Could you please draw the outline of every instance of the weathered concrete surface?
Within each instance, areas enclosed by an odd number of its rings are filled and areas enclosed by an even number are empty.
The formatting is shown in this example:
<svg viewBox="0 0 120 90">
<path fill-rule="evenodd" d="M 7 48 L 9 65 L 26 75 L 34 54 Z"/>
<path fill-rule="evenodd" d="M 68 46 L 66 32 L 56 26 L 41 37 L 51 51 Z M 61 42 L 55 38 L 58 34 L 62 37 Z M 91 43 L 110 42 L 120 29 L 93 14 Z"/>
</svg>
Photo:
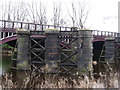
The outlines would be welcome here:
<svg viewBox="0 0 120 90">
<path fill-rule="evenodd" d="M 78 51 L 77 56 L 78 60 L 77 58 L 78 62 L 78 66 L 77 64 L 78 70 L 80 75 L 86 74 L 87 75 L 91 75 L 93 70 L 92 63 L 93 51 L 92 53 L 93 49 L 92 51 L 93 48 L 92 41 L 93 40 L 92 31 L 90 30 L 83 30 L 79 31 L 79 36 L 80 38 L 78 40 L 79 44 L 78 42 Z"/>
<path fill-rule="evenodd" d="M 48 68 L 46 72 L 51 73 L 57 73 L 59 70 L 58 66 L 59 58 L 59 54 L 58 49 L 60 45 L 59 44 L 59 38 L 58 37 L 59 31 L 57 30 L 52 29 L 54 30 L 48 30 L 50 29 L 46 30 L 45 32 L 47 35 L 45 42 L 45 60 L 46 64 L 45 62 L 47 68 Z"/>
<path fill-rule="evenodd" d="M 18 53 L 17 58 L 18 62 L 17 67 L 18 69 L 25 70 L 29 69 L 29 61 L 30 55 L 29 57 L 29 52 L 30 44 L 29 46 L 30 42 L 30 38 L 29 40 L 30 36 L 29 33 L 30 35 L 30 31 L 24 31 L 20 30 L 22 31 L 17 31 L 17 36 L 18 40 L 17 38 L 18 48 Z"/>
</svg>

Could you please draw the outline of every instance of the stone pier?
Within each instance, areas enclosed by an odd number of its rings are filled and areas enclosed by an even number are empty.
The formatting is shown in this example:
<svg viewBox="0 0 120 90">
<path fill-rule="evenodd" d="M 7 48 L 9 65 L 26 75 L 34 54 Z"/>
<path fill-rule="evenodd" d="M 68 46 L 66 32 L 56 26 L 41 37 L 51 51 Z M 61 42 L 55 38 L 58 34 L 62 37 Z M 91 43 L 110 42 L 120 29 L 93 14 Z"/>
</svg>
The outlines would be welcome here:
<svg viewBox="0 0 120 90">
<path fill-rule="evenodd" d="M 45 31 L 45 33 L 47 36 L 45 42 L 45 66 L 46 64 L 45 68 L 46 66 L 46 71 L 50 73 L 57 73 L 59 70 L 58 64 L 59 62 L 59 51 L 58 50 L 60 45 L 59 42 L 59 37 L 58 39 L 59 35 L 59 31 L 54 29 L 52 30 L 49 29 Z"/>
<path fill-rule="evenodd" d="M 77 33 L 79 33 L 79 37 L 80 37 L 78 40 L 78 51 L 77 55 L 78 65 L 77 64 L 78 70 L 80 75 L 86 74 L 87 75 L 91 75 L 93 70 L 92 63 L 93 52 L 91 51 L 93 50 L 92 41 L 93 40 L 92 31 L 90 30 L 81 30 Z"/>
<path fill-rule="evenodd" d="M 115 55 L 114 49 L 115 51 L 114 43 L 115 39 L 113 38 L 106 38 L 105 43 L 105 61 L 108 62 L 113 63 L 114 61 L 114 53 Z"/>
<path fill-rule="evenodd" d="M 29 65 L 29 61 L 30 55 L 29 51 L 30 45 L 30 31 L 24 30 L 25 31 L 21 30 L 18 30 L 17 33 L 17 38 L 18 48 L 17 61 L 17 69 L 20 70 L 18 69 L 22 70 L 26 70 L 30 68 Z"/>
<path fill-rule="evenodd" d="M 30 65 L 32 64 L 37 63 L 38 69 L 43 68 L 44 68 L 45 72 L 48 73 L 59 73 L 57 72 L 64 73 L 69 73 L 69 74 L 73 72 L 72 70 L 73 67 L 75 71 L 74 72 L 78 72 L 79 75 L 84 75 L 82 74 L 90 75 L 91 77 L 93 70 L 92 63 L 93 51 L 92 53 L 93 48 L 92 43 L 93 38 L 92 31 L 90 30 L 80 30 L 78 31 L 76 30 L 68 32 L 61 32 L 55 29 L 47 29 L 49 30 L 45 30 L 45 32 L 32 32 L 25 30 L 18 30 L 17 33 L 17 40 L 18 46 L 17 44 L 18 49 L 17 58 L 17 64 L 16 66 L 18 70 L 26 70 L 30 69 Z M 37 53 L 40 49 L 40 48 L 42 45 L 46 45 L 44 47 L 45 49 L 43 53 L 44 54 L 42 58 L 40 55 L 42 55 L 29 50 L 33 50 L 29 47 L 34 47 L 35 51 L 37 47 Z M 31 40 L 32 41 L 34 37 L 31 37 L 31 35 L 36 36 L 37 39 L 33 41 L 36 44 L 32 44 Z M 44 36 L 45 38 L 43 42 L 42 44 L 41 41 L 38 40 Z M 73 49 L 70 47 L 74 47 L 75 51 L 70 51 Z M 30 53 L 33 53 L 34 56 L 32 58 Z M 44 66 L 40 67 L 40 65 L 42 62 Z M 63 56 L 61 56 L 61 52 L 63 55 Z M 74 58 L 76 60 L 73 60 L 73 56 Z M 36 59 L 34 58 L 37 58 L 37 61 L 35 61 Z M 68 52 L 70 53 L 68 56 Z M 62 60 L 63 57 L 64 55 L 64 60 L 63 58 Z M 37 64 L 33 65 L 35 66 Z M 62 42 L 60 41 L 63 40 Z M 38 47 L 39 45 L 40 47 Z M 33 61 L 34 63 L 32 63 Z M 67 40 L 69 41 L 66 41 Z M 71 40 L 73 41 L 70 41 Z M 34 46 L 31 46 L 32 45 Z M 62 45 L 64 46 L 61 46 Z"/>
</svg>

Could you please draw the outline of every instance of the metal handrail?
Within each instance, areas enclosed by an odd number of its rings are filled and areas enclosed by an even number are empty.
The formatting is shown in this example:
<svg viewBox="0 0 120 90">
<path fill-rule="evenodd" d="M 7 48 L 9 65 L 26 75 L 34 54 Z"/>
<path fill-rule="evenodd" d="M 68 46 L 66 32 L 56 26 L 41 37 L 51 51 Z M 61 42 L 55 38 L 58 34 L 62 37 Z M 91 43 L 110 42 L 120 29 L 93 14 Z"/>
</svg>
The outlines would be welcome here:
<svg viewBox="0 0 120 90">
<path fill-rule="evenodd" d="M 52 29 L 50 28 L 57 29 L 60 31 L 71 31 L 72 29 L 72 27 L 66 27 L 60 26 L 48 25 L 42 24 L 32 23 L 24 22 L 12 21 L 4 20 L 0 20 L 0 22 L 4 22 L 2 24 L 3 26 L 1 27 L 6 28 L 21 29 L 29 29 L 33 31 L 44 31 L 46 29 L 50 29 L 48 28 Z M 105 31 L 95 30 L 91 30 L 93 31 L 93 35 L 95 36 L 110 37 L 115 37 L 120 36 L 120 33 Z M 9 28 L 8 26 L 7 28 L 7 24 L 9 24 L 12 23 Z M 17 27 L 15 27 L 15 24 L 19 24 L 19 26 Z M 78 27 L 77 30 L 80 30 Z M 39 25 L 39 30 L 38 28 Z"/>
<path fill-rule="evenodd" d="M 19 29 L 24 29 L 23 25 L 28 25 L 26 29 L 30 29 L 30 25 L 33 25 L 34 27 L 35 32 L 37 28 L 35 27 L 40 26 L 41 26 L 41 28 L 42 30 L 45 26 L 48 30 L 50 27 L 55 28 L 59 30 L 63 30 L 62 29 L 66 30 L 70 30 L 72 28 L 70 27 L 57 26 L 51 25 L 42 24 L 30 23 L 24 22 L 12 21 L 4 20 L 0 20 L 0 22 L 3 22 L 3 28 L 7 28 L 6 25 L 6 23 L 12 23 L 11 28 L 14 28 L 15 26 L 15 24 L 20 24 Z"/>
</svg>

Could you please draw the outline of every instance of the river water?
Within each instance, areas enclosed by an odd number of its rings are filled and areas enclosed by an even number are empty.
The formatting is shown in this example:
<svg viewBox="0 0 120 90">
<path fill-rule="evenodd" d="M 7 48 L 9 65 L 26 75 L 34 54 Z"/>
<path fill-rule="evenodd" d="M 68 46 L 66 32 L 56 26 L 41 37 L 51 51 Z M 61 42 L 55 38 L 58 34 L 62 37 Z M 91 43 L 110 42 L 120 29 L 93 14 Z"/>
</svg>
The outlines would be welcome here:
<svg viewBox="0 0 120 90">
<path fill-rule="evenodd" d="M 0 76 L 3 74 L 1 73 L 10 72 L 11 60 L 11 55 L 10 54 L 9 54 L 2 55 L 2 59 L 1 57 L 2 61 L 1 59 L 2 63 L 1 61 L 2 64 L 0 64 Z M 94 68 L 94 73 L 105 72 L 106 71 L 106 67 L 107 67 L 105 64 L 99 63 L 98 64 L 93 66 Z"/>
<path fill-rule="evenodd" d="M 1 57 L 2 61 L 1 59 L 2 63 L 1 61 L 2 64 L 0 64 L 1 69 L 0 70 L 0 78 L 2 74 L 6 72 L 8 72 L 6 73 L 10 72 L 11 60 L 11 56 L 6 54 L 7 55 L 2 55 L 2 59 Z M 94 73 L 105 72 L 106 70 L 103 64 L 98 64 L 94 66 Z M 22 82 L 23 78 L 24 80 L 25 74 L 24 72 L 17 72 L 17 76 L 18 77 L 14 78 L 16 82 L 16 79 L 18 81 L 18 85 L 20 85 L 21 87 Z M 118 85 L 117 86 L 118 88 Z"/>
<path fill-rule="evenodd" d="M 2 63 L 0 67 L 1 67 L 0 74 L 1 75 L 3 74 L 1 73 L 8 72 L 9 72 L 10 69 L 9 69 L 11 65 L 11 56 L 10 56 L 6 54 L 7 55 L 2 55 L 2 56 L 1 60 L 2 58 L 1 62 L 2 60 L 1 64 Z"/>
<path fill-rule="evenodd" d="M 15 81 L 17 80 L 19 83 L 17 84 L 21 85 L 22 84 L 22 80 L 26 77 L 25 72 L 18 71 L 15 73 L 14 71 L 14 75 L 12 70 L 11 72 L 10 66 L 11 68 L 11 64 L 12 56 L 9 54 L 5 54 L 4 56 L 3 54 L 1 60 L 2 58 L 1 62 L 2 61 L 1 63 L 3 64 L 0 64 L 1 69 L 0 72 L 0 79 L 2 75 L 2 74 L 7 73 L 12 73 L 14 77 L 12 80 Z M 16 77 L 16 75 L 17 75 L 17 76 Z"/>
</svg>

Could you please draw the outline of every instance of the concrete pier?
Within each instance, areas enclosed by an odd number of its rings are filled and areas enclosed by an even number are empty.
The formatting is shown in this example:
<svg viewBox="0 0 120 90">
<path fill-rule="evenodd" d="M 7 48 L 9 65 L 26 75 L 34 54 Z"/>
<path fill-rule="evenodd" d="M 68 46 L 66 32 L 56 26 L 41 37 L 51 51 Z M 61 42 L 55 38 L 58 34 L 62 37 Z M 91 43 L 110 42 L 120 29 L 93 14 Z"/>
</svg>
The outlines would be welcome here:
<svg viewBox="0 0 120 90">
<path fill-rule="evenodd" d="M 18 48 L 17 61 L 18 62 L 17 65 L 17 69 L 24 70 L 30 69 L 29 68 L 29 62 L 30 54 L 29 56 L 30 52 L 29 54 L 30 42 L 30 38 L 29 40 L 30 36 L 30 31 L 24 30 L 25 31 L 21 30 L 19 30 L 18 29 L 17 34 L 18 40 L 17 38 Z"/>
<path fill-rule="evenodd" d="M 43 67 L 46 73 L 58 73 L 58 72 L 66 74 L 65 73 L 73 74 L 72 73 L 78 72 L 79 75 L 83 75 L 84 74 L 92 76 L 91 75 L 93 70 L 92 63 L 93 51 L 92 53 L 93 48 L 92 43 L 93 38 L 92 31 L 90 30 L 80 30 L 78 31 L 76 30 L 68 32 L 69 31 L 63 32 L 61 32 L 55 29 L 49 29 L 44 32 L 40 34 L 40 32 L 36 32 L 22 31 L 23 30 L 17 31 L 18 41 L 17 39 L 18 45 L 17 64 L 17 68 L 21 70 L 26 70 L 30 69 L 30 63 L 33 64 L 35 64 L 36 63 L 38 67 L 40 67 L 40 64 L 44 62 Z M 31 41 L 35 38 L 30 36 L 38 33 L 39 34 L 34 41 L 33 44 L 31 44 Z M 46 45 L 44 47 L 44 52 L 37 53 L 38 51 L 42 46 L 42 45 Z M 42 43 L 41 42 L 43 35 L 45 38 L 43 42 L 44 42 L 44 44 Z M 37 47 L 37 52 L 31 51 L 29 50 L 33 50 L 34 47 L 35 51 Z M 30 53 L 34 53 L 31 55 L 33 55 L 31 59 Z M 44 53 L 43 57 L 42 55 L 41 57 L 41 53 Z M 33 47 L 32 49 L 29 47 Z M 34 60 L 38 59 L 37 60 L 37 61 Z M 62 52 L 62 57 L 61 55 Z M 33 61 L 34 63 L 32 63 Z M 31 61 L 32 59 L 32 62 Z"/>
<path fill-rule="evenodd" d="M 47 66 L 44 66 L 48 68 L 46 68 L 46 72 L 51 73 L 55 73 L 59 72 L 59 66 L 58 68 L 59 58 L 59 51 L 58 50 L 60 45 L 59 40 L 58 36 L 59 38 L 59 31 L 54 29 L 52 30 L 49 29 L 45 31 L 45 33 L 47 36 L 45 42 L 45 65 Z"/>
<path fill-rule="evenodd" d="M 91 75 L 92 71 L 93 71 L 92 62 L 93 58 L 92 60 L 93 54 L 92 49 L 93 51 L 92 40 L 93 40 L 92 31 L 90 30 L 82 30 L 77 33 L 79 33 L 79 37 L 80 37 L 78 40 L 79 44 L 78 45 L 78 51 L 77 56 L 78 60 L 77 58 L 78 62 L 77 66 L 78 68 L 79 74 L 82 75 L 82 74 Z"/>
<path fill-rule="evenodd" d="M 115 52 L 114 54 L 115 47 L 114 43 L 115 39 L 113 38 L 106 38 L 105 43 L 105 61 L 108 62 L 113 63 L 114 62 L 114 58 Z"/>
<path fill-rule="evenodd" d="M 120 67 L 120 36 L 119 36 L 115 38 L 115 50 L 114 48 L 115 53 L 114 57 L 117 70 L 120 71 L 119 69 Z"/>
</svg>

